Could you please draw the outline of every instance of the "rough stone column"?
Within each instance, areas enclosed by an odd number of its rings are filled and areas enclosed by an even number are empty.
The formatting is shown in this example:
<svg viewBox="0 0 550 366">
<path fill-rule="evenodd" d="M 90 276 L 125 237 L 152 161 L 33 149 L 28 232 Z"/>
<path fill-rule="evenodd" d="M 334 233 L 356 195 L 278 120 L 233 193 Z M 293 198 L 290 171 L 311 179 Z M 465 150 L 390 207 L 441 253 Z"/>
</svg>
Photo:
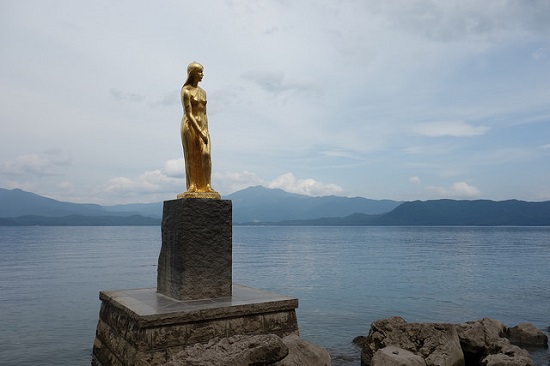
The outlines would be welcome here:
<svg viewBox="0 0 550 366">
<path fill-rule="evenodd" d="M 194 300 L 232 296 L 232 204 L 230 200 L 205 199 L 188 198 L 164 201 L 162 227 L 162 245 L 158 262 L 157 285 L 157 292 L 178 300 Z"/>
</svg>

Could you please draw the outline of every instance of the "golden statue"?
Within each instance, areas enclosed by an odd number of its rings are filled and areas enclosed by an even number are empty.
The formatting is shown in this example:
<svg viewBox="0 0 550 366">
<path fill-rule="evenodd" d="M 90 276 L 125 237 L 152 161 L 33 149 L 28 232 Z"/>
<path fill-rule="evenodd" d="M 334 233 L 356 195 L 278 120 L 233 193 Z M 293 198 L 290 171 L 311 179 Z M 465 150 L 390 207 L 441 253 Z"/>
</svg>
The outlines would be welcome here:
<svg viewBox="0 0 550 366">
<path fill-rule="evenodd" d="M 203 79 L 203 66 L 197 62 L 193 62 L 187 68 L 188 76 L 186 81 L 181 90 L 181 99 L 184 113 L 181 122 L 181 136 L 184 153 L 187 191 L 178 195 L 177 198 L 208 198 L 221 199 L 220 195 L 211 188 L 211 143 L 208 128 L 208 122 L 206 110 L 206 92 L 197 85 Z"/>
</svg>

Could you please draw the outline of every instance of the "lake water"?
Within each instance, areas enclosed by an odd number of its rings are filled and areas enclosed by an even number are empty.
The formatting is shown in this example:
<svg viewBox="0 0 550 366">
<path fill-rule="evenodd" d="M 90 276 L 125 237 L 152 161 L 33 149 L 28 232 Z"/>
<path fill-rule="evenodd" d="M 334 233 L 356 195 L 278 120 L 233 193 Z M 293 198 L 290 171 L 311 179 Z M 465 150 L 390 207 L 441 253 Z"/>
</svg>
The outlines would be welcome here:
<svg viewBox="0 0 550 366">
<path fill-rule="evenodd" d="M 335 365 L 360 365 L 358 349 L 350 343 L 355 336 L 368 334 L 371 321 L 397 315 L 411 322 L 461 322 L 488 317 L 499 319 L 509 326 L 528 321 L 544 331 L 550 324 L 550 227 L 233 227 L 233 282 L 299 298 L 298 320 L 302 337 L 325 347 L 331 352 Z M 0 227 L 0 365 L 88 365 L 99 312 L 98 291 L 156 286 L 156 265 L 161 244 L 159 227 Z M 534 353 L 538 365 L 550 365 L 548 350 Z"/>
</svg>

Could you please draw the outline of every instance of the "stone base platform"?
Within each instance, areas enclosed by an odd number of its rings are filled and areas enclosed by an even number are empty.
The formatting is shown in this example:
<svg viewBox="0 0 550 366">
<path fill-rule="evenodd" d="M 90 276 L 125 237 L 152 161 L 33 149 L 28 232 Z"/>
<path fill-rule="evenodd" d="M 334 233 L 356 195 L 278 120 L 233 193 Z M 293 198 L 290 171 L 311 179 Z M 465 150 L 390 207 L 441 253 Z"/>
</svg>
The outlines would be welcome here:
<svg viewBox="0 0 550 366">
<path fill-rule="evenodd" d="M 93 349 L 92 366 L 140 365 L 160 365 L 166 362 L 175 354 L 192 344 L 205 343 L 216 337 L 228 337 L 239 334 L 253 335 L 262 334 L 276 334 L 282 337 L 293 334 L 298 335 L 298 326 L 295 310 L 298 306 L 298 299 L 244 286 L 234 283 L 232 296 L 201 300 L 179 301 L 155 292 L 156 288 L 121 290 L 100 292 L 101 307 Z"/>
</svg>

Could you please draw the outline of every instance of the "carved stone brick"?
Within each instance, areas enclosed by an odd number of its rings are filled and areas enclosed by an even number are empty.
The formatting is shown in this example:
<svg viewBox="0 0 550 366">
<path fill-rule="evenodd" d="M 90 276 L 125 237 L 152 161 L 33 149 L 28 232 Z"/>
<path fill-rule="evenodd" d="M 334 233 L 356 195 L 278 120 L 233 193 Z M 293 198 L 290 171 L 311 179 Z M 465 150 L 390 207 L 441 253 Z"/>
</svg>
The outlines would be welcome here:
<svg viewBox="0 0 550 366">
<path fill-rule="evenodd" d="M 232 290 L 232 205 L 230 200 L 196 199 L 190 199 L 164 201 L 162 228 L 162 246 L 158 262 L 157 291 L 162 294 L 178 300 L 195 300 L 231 296 Z"/>
</svg>

